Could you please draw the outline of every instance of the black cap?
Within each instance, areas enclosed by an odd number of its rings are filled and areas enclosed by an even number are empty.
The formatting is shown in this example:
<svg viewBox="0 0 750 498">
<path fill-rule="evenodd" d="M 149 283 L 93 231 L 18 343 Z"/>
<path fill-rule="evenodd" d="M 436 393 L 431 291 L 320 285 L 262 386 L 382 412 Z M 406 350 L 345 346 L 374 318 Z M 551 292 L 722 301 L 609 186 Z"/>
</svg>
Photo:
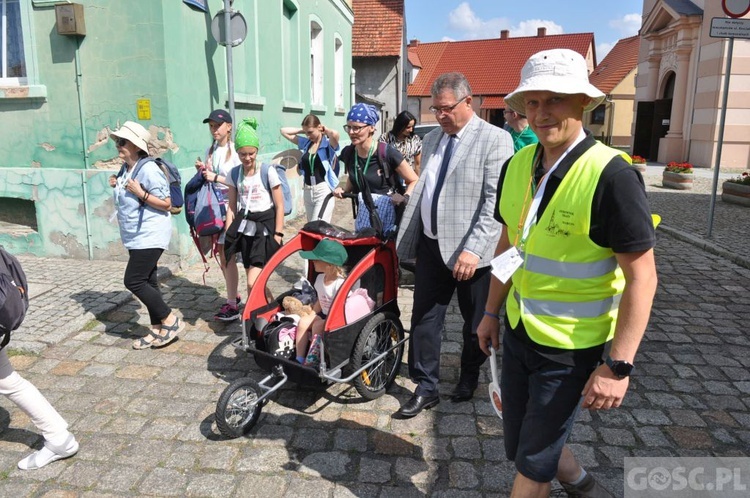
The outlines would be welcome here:
<svg viewBox="0 0 750 498">
<path fill-rule="evenodd" d="M 209 121 L 213 121 L 219 123 L 232 123 L 232 119 L 229 113 L 222 109 L 216 109 L 218 110 L 213 110 L 207 118 L 203 120 L 203 123 L 208 123 Z"/>
</svg>

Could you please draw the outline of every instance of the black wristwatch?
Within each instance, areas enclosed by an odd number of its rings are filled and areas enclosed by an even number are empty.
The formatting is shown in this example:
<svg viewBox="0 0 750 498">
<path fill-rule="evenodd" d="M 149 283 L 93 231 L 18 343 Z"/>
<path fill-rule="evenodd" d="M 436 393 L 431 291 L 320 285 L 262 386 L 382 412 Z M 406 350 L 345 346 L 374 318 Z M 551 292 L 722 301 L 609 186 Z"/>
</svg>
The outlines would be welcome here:
<svg viewBox="0 0 750 498">
<path fill-rule="evenodd" d="M 281 232 L 275 232 L 274 235 L 277 236 L 281 237 L 282 239 L 284 236 L 285 235 Z"/>
<path fill-rule="evenodd" d="M 606 364 L 618 379 L 623 379 L 631 375 L 634 369 L 634 365 L 626 361 L 620 360 L 614 360 L 608 355 L 605 360 Z"/>
</svg>

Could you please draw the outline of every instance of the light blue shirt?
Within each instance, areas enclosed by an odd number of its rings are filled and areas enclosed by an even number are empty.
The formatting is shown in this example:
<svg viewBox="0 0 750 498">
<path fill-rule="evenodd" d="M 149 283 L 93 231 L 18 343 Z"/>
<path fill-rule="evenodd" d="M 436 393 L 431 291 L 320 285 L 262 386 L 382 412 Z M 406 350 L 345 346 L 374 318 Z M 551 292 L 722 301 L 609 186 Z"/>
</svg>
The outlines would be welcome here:
<svg viewBox="0 0 750 498">
<path fill-rule="evenodd" d="M 334 149 L 329 142 L 328 137 L 324 135 L 316 153 L 324 166 L 326 182 L 332 191 L 338 186 L 339 180 L 337 175 L 332 166 L 332 162 L 336 159 L 336 153 L 339 149 L 339 145 Z M 299 136 L 298 139 L 298 148 L 303 154 L 308 151 L 312 143 L 308 138 Z M 300 167 L 300 174 L 305 175 L 309 173 Z"/>
<path fill-rule="evenodd" d="M 135 167 L 117 179 L 117 184 L 114 189 L 114 199 L 121 238 L 125 248 L 129 250 L 138 249 L 168 248 L 172 232 L 171 216 L 169 212 L 155 209 L 147 205 L 142 207 L 140 199 L 124 188 Z M 154 161 L 148 161 L 140 168 L 136 179 L 150 195 L 165 199 L 170 196 L 169 184 L 164 173 Z"/>
</svg>

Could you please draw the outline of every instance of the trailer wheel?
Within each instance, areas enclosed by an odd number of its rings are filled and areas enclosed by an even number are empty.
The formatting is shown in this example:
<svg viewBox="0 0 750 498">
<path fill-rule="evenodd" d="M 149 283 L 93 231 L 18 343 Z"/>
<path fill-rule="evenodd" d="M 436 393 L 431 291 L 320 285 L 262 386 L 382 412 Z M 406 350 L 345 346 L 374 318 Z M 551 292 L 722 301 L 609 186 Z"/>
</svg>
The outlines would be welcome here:
<svg viewBox="0 0 750 498">
<path fill-rule="evenodd" d="M 350 360 L 351 371 L 356 371 L 372 359 L 389 350 L 404 338 L 403 326 L 397 316 L 390 312 L 375 314 L 365 325 L 361 331 L 354 346 Z M 378 362 L 364 370 L 361 374 L 354 378 L 354 385 L 359 394 L 364 398 L 370 400 L 376 399 L 383 395 L 393 382 L 400 369 L 403 353 L 403 343 L 390 352 Z"/>
<path fill-rule="evenodd" d="M 245 377 L 234 381 L 226 387 L 218 401 L 215 416 L 217 426 L 222 435 L 229 438 L 236 438 L 247 434 L 256 424 L 260 416 L 262 405 L 258 400 L 262 392 L 259 384 L 249 378 Z"/>
</svg>

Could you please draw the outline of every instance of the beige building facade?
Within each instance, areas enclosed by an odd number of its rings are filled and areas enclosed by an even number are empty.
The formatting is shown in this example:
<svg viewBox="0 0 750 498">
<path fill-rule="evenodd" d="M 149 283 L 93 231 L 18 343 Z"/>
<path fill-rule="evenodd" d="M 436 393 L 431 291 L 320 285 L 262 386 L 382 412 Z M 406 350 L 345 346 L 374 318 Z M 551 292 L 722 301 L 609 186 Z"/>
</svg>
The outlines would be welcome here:
<svg viewBox="0 0 750 498">
<path fill-rule="evenodd" d="M 591 112 L 585 115 L 586 127 L 599 139 L 604 143 L 613 147 L 630 152 L 632 138 L 631 129 L 634 118 L 635 80 L 640 42 L 638 35 L 619 40 L 607 55 L 596 67 L 590 75 L 590 82 L 606 95 L 605 101 Z"/>
<path fill-rule="evenodd" d="M 729 44 L 728 38 L 711 38 L 711 19 L 725 17 L 720 0 L 644 0 L 635 95 L 632 152 L 658 162 L 687 161 L 698 167 L 715 167 L 719 141 L 721 110 Z M 750 163 L 750 40 L 736 38 L 734 43 L 721 162 L 722 167 L 747 168 Z"/>
</svg>

